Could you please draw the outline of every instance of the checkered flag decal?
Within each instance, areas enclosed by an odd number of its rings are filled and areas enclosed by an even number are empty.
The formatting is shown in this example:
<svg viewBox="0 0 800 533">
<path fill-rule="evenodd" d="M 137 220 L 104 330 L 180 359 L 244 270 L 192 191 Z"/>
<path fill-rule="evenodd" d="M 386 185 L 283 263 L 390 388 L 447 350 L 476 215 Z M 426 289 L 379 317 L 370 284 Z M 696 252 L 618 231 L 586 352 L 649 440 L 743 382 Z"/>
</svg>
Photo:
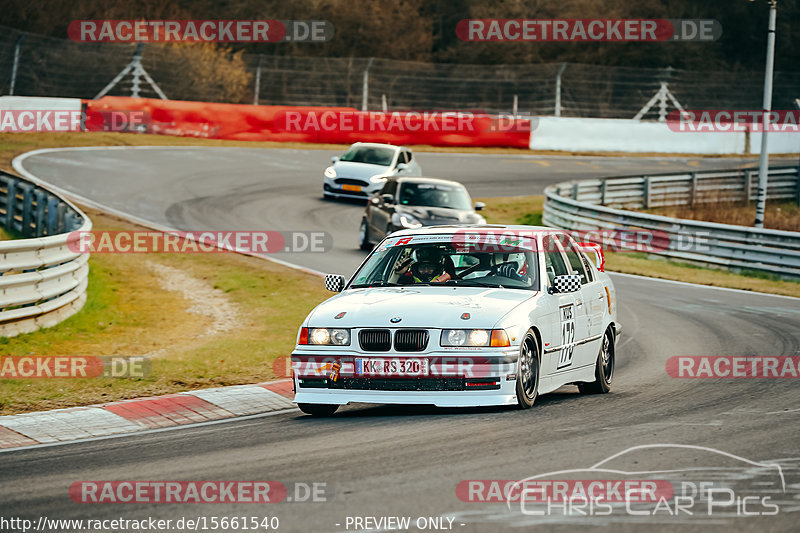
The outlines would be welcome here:
<svg viewBox="0 0 800 533">
<path fill-rule="evenodd" d="M 559 293 L 575 292 L 579 290 L 581 286 L 581 276 L 577 274 L 567 275 L 557 276 L 554 280 L 554 286 Z"/>
<path fill-rule="evenodd" d="M 327 290 L 334 292 L 341 292 L 343 289 L 345 280 L 343 276 L 339 275 L 330 274 L 325 276 L 325 286 Z"/>
</svg>

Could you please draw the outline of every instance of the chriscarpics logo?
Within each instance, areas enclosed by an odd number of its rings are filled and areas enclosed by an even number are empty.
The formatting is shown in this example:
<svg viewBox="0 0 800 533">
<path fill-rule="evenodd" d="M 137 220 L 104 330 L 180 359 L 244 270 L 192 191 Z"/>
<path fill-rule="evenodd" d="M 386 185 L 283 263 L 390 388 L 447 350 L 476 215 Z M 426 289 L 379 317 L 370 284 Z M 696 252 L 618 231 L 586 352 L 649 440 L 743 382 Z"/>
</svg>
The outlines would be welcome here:
<svg viewBox="0 0 800 533">
<path fill-rule="evenodd" d="M 799 510 L 796 504 L 800 488 L 787 482 L 783 471 L 796 469 L 797 458 L 754 460 L 717 449 L 692 444 L 638 444 L 611 455 L 590 466 L 570 465 L 563 469 L 540 473 L 516 480 L 465 479 L 456 485 L 455 492 L 460 501 L 481 505 L 476 509 L 450 514 L 462 522 L 497 522 L 497 526 L 531 527 L 539 524 L 604 525 L 630 523 L 639 525 L 666 524 L 684 525 L 688 523 L 709 524 L 725 523 L 740 524 L 755 517 L 770 517 Z"/>
</svg>

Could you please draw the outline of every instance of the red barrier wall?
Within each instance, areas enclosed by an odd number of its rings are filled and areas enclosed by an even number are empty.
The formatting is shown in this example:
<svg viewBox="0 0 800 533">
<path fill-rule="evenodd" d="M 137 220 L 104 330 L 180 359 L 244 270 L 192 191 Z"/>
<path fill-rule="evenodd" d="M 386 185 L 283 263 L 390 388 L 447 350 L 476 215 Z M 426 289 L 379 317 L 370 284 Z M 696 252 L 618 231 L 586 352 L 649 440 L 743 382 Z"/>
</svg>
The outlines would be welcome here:
<svg viewBox="0 0 800 533">
<path fill-rule="evenodd" d="M 336 143 L 347 144 L 359 141 L 383 142 L 401 145 L 511 147 L 528 148 L 530 135 L 530 122 L 526 120 L 514 120 L 482 114 L 455 112 L 359 112 L 352 108 L 336 107 L 258 106 L 119 97 L 105 97 L 96 101 L 84 100 L 87 116 L 86 131 L 145 131 L 158 134 L 253 141 Z"/>
</svg>

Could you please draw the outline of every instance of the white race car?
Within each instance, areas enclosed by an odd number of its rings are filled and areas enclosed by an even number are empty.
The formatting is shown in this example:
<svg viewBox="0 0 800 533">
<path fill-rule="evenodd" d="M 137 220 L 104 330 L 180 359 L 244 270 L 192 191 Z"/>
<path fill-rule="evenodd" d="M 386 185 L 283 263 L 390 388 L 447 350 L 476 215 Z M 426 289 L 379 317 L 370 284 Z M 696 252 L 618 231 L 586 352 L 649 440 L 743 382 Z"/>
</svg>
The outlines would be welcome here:
<svg viewBox="0 0 800 533">
<path fill-rule="evenodd" d="M 390 144 L 364 143 L 354 143 L 342 156 L 332 158 L 332 164 L 323 171 L 323 198 L 353 198 L 366 200 L 370 195 L 381 190 L 389 177 L 422 176 L 422 170 L 410 148 Z"/>
<path fill-rule="evenodd" d="M 553 391 L 566 384 L 576 384 L 583 393 L 604 393 L 610 390 L 615 364 L 615 344 L 620 332 L 614 286 L 603 268 L 603 255 L 598 245 L 576 244 L 567 233 L 549 228 L 522 226 L 441 226 L 396 232 L 383 240 L 364 261 L 348 283 L 342 275 L 327 275 L 326 288 L 339 293 L 316 307 L 301 324 L 292 358 L 295 401 L 305 413 L 325 416 L 347 403 L 398 404 L 428 404 L 451 407 L 518 404 L 521 408 L 531 407 L 538 395 Z"/>
</svg>

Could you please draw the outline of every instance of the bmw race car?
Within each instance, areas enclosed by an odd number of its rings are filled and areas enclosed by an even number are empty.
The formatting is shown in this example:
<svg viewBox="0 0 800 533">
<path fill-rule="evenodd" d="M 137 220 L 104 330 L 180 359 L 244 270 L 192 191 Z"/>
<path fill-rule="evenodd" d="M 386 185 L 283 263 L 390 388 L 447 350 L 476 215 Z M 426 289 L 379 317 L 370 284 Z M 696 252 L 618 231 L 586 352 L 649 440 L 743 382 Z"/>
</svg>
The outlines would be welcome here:
<svg viewBox="0 0 800 533">
<path fill-rule="evenodd" d="M 331 415 L 340 405 L 352 403 L 403 404 L 428 404 L 453 407 L 462 406 L 517 405 L 522 408 L 531 407 L 538 395 L 553 391 L 566 384 L 576 384 L 583 393 L 608 393 L 614 374 L 616 342 L 620 331 L 614 285 L 603 269 L 602 250 L 596 245 L 576 243 L 567 233 L 549 228 L 522 226 L 438 226 L 392 233 L 373 250 L 348 282 L 339 274 L 325 277 L 326 288 L 339 293 L 313 309 L 300 327 L 292 359 L 295 401 L 304 412 L 316 415 Z"/>
<path fill-rule="evenodd" d="M 332 164 L 323 171 L 323 198 L 349 198 L 366 200 L 372 194 L 382 189 L 388 177 L 421 176 L 422 170 L 412 152 L 409 148 L 387 144 L 358 142 L 354 144 L 341 156 L 332 158 Z"/>
</svg>

